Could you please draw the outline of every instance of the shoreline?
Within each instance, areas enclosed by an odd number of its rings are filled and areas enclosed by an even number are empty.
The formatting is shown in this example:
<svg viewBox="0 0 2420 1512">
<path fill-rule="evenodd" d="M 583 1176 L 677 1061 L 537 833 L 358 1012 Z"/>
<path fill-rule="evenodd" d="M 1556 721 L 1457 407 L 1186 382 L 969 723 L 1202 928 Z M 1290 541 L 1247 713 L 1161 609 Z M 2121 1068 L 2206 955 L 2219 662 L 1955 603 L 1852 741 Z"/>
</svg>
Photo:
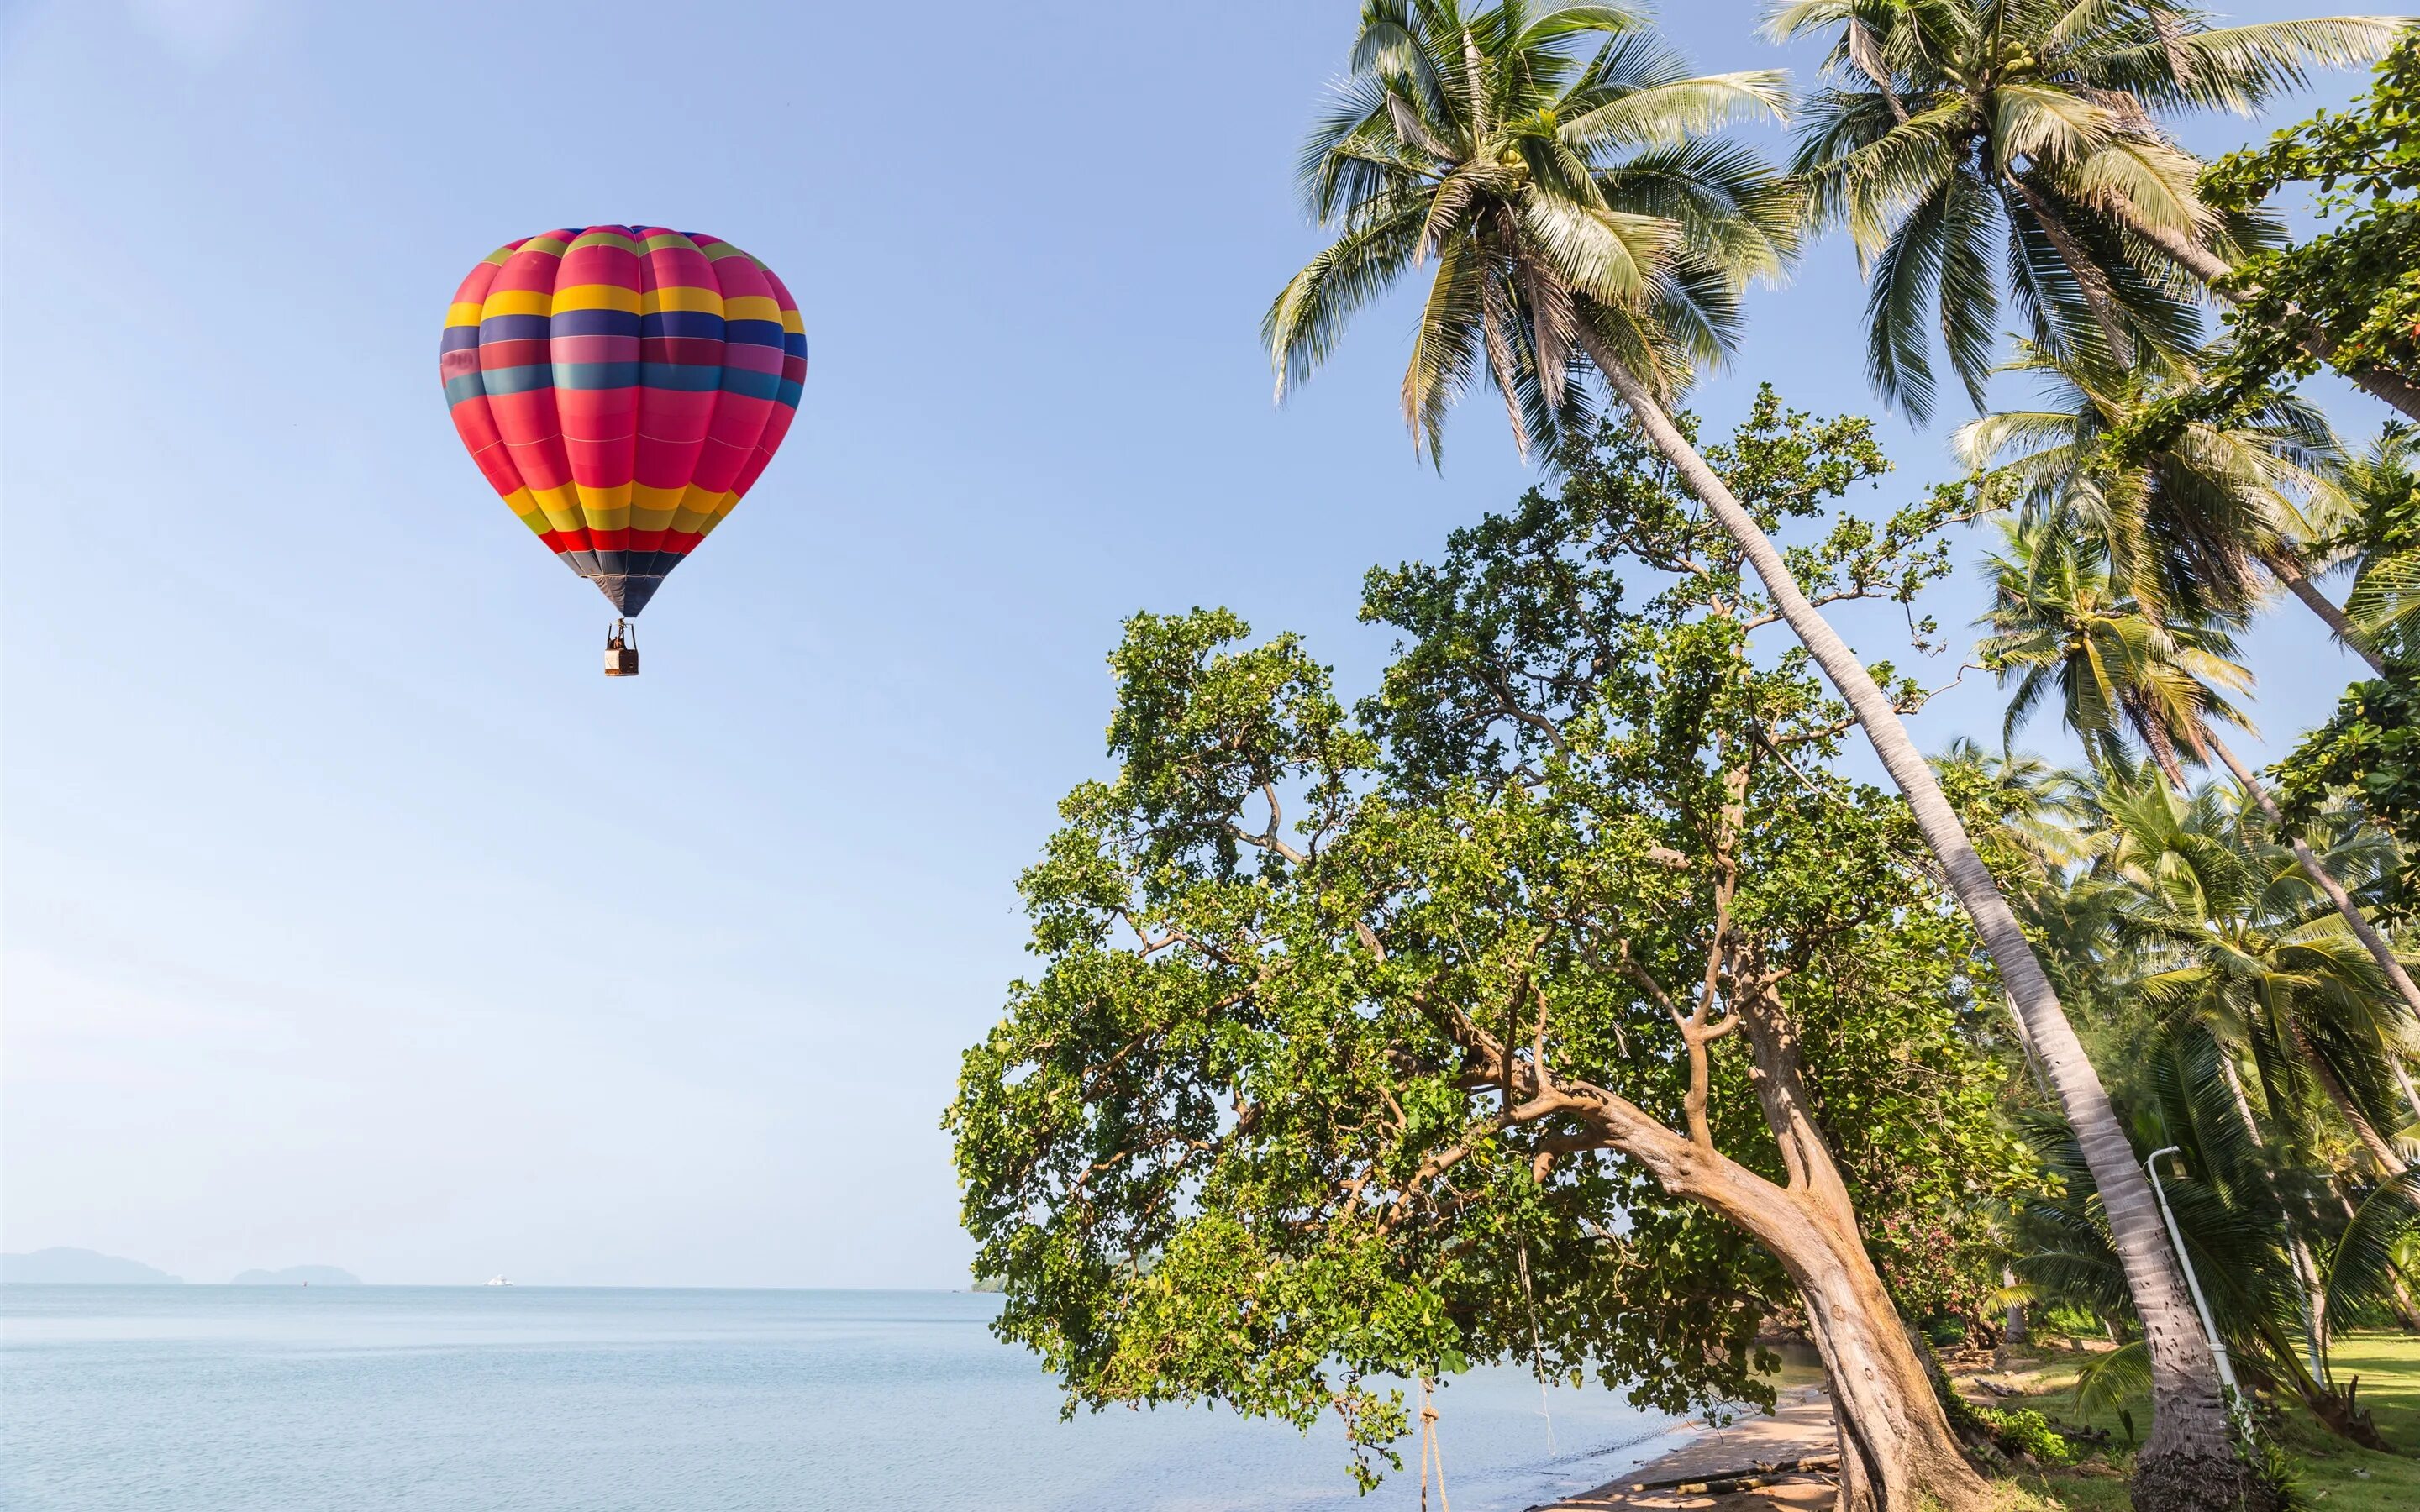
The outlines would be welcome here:
<svg viewBox="0 0 2420 1512">
<path fill-rule="evenodd" d="M 1532 1508 L 1529 1512 L 1655 1512 L 1682 1508 L 1746 1512 L 1750 1508 L 1829 1507 L 1835 1495 L 1831 1480 L 1809 1475 L 1761 1490 L 1720 1496 L 1633 1489 L 1637 1483 L 1740 1470 L 1758 1460 L 1787 1459 L 1816 1453 L 1834 1445 L 1835 1430 L 1828 1394 L 1821 1383 L 1792 1387 L 1779 1394 L 1773 1414 L 1756 1413 L 1719 1428 L 1699 1419 L 1678 1424 L 1664 1436 L 1677 1442 L 1655 1458 L 1639 1462 L 1596 1489 Z"/>
</svg>

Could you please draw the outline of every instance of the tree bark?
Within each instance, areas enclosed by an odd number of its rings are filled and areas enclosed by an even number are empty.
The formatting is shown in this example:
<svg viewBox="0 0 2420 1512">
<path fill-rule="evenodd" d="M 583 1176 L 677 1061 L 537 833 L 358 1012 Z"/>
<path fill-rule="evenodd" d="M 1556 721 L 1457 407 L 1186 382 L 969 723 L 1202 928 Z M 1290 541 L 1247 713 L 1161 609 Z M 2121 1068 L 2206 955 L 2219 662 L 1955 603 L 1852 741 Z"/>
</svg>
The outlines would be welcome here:
<svg viewBox="0 0 2420 1512">
<path fill-rule="evenodd" d="M 2204 283 L 2215 295 L 2240 307 L 2252 302 L 2250 294 L 2219 286 L 2218 282 L 2233 271 L 2226 262 L 2199 242 L 2170 228 L 2149 224 L 2120 207 L 2117 212 L 2134 232 L 2153 243 L 2162 253 Z M 2420 421 L 2420 389 L 2394 374 L 2372 368 L 2343 370 L 2345 378 L 2409 417 Z M 2287 305 L 2287 318 L 2296 328 L 2288 332 L 2316 359 L 2330 365 L 2338 345 L 2296 306 Z"/>
<path fill-rule="evenodd" d="M 2420 1019 L 2420 988 L 2397 958 L 2389 943 L 2376 931 L 2343 887 L 2301 837 L 2288 829 L 2281 809 L 2266 789 L 2216 734 L 2205 734 L 2204 739 L 2249 796 L 2253 798 L 2280 835 L 2288 841 L 2299 867 L 2329 900 L 2389 981 L 2410 1013 Z"/>
<path fill-rule="evenodd" d="M 1974 921 L 2043 1064 L 2096 1182 L 2146 1340 L 2153 1381 L 2154 1426 L 2136 1461 L 2134 1501 L 2146 1512 L 2187 1512 L 2265 1504 L 2265 1493 L 2240 1458 L 2211 1350 L 2186 1295 L 2148 1181 L 2103 1088 L 2022 928 L 1897 713 L 1866 668 L 1801 592 L 1779 551 L 1711 467 L 1672 424 L 1645 385 L 1583 322 L 1579 330 L 1590 355 L 1649 440 L 1730 535 L 1759 574 L 1778 610 L 1851 707 L 1907 802 L 1951 888 Z"/>
<path fill-rule="evenodd" d="M 1843 1191 L 1836 1197 L 1794 1180 L 1786 1189 L 1714 1150 L 1639 1116 L 1638 1122 L 1617 1115 L 1607 1129 L 1608 1144 L 1641 1162 L 1668 1191 L 1703 1204 L 1735 1225 L 1776 1257 L 1799 1289 L 1831 1388 L 1843 1465 L 1838 1512 L 1916 1512 L 1934 1505 L 1951 1512 L 1978 1512 L 1991 1504 L 1988 1487 L 1967 1463 L 1859 1234 Z M 1835 1187 L 1838 1179 L 1826 1152 L 1815 1160 Z"/>
<path fill-rule="evenodd" d="M 2319 1269 L 2288 1210 L 2277 1191 L 2265 1157 L 2266 1142 L 2251 1106 L 2231 1051 L 2222 1041 L 2216 1045 L 2219 1064 L 2234 1103 L 2253 1145 L 2265 1152 L 2259 1175 L 2272 1203 L 2276 1207 L 2287 1238 L 2302 1301 L 2308 1366 L 2315 1387 L 2323 1393 L 2329 1389 L 2330 1374 L 2327 1360 L 2325 1298 Z"/>
<path fill-rule="evenodd" d="M 2133 347 L 2119 326 L 2106 278 L 2097 262 L 2086 254 L 2060 213 L 2044 195 L 2012 173 L 2006 177 L 2062 258 L 2067 261 L 2114 361 L 2121 369 L 2133 364 Z"/>
<path fill-rule="evenodd" d="M 2378 675 L 2384 675 L 2388 668 L 2373 645 L 2353 626 L 2341 609 L 2319 591 L 2296 562 L 2280 554 L 2264 559 L 2264 564 L 2304 605 L 2327 625 L 2339 643 L 2357 654 Z"/>
</svg>

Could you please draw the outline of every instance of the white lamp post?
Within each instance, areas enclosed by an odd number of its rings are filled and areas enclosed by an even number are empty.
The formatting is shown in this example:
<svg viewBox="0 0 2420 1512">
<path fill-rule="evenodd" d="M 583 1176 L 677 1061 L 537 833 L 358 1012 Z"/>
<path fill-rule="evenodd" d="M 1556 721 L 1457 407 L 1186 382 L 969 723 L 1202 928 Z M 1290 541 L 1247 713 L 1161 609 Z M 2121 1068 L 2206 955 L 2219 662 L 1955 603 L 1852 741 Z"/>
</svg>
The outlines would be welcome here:
<svg viewBox="0 0 2420 1512">
<path fill-rule="evenodd" d="M 2154 1151 L 2145 1162 L 2162 1210 L 2164 1220 L 2211 1348 L 2221 1381 L 2230 1397 L 2230 1406 L 2240 1412 L 2242 1409 L 2242 1399 L 2226 1346 L 2219 1335 L 2166 1198 L 2156 1164 L 2164 1155 L 2180 1152 L 2180 1147 L 2172 1145 Z"/>
</svg>

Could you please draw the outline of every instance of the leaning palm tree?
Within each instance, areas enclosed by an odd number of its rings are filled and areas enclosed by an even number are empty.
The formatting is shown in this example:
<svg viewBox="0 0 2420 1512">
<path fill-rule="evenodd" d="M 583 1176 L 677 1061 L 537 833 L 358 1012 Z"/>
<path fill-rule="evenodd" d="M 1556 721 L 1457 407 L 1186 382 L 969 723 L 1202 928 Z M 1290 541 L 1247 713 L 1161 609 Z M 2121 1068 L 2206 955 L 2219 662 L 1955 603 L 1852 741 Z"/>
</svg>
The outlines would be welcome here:
<svg viewBox="0 0 2420 1512">
<path fill-rule="evenodd" d="M 1847 224 L 1872 277 L 1869 313 L 1870 374 L 1883 393 L 1921 420 L 1934 400 L 1930 353 L 1936 330 L 1978 408 L 1999 327 L 2000 281 L 1991 264 L 2004 243 L 2009 293 L 2038 344 L 2065 356 L 2088 346 L 2123 363 L 2141 347 L 2175 352 L 2191 340 L 2193 322 L 2180 298 L 2208 285 L 2233 301 L 2254 296 L 2225 282 L 2233 264 L 2264 234 L 2251 223 L 2216 215 L 2195 191 L 2201 165 L 2162 129 L 2160 118 L 2211 109 L 2247 115 L 2319 66 L 2372 62 L 2389 51 L 2405 23 L 2396 18 L 2347 17 L 2212 28 L 2203 10 L 2168 0 L 1784 0 L 1768 17 L 1772 37 L 1829 36 L 1828 85 L 1805 103 L 1794 167 L 1807 176 L 1818 217 Z M 2362 372 L 2353 380 L 2419 419 L 2420 393 L 2390 375 Z M 2335 348 L 2325 332 L 2298 332 L 2320 356 Z"/>
<path fill-rule="evenodd" d="M 2005 548 L 1986 560 L 1994 594 L 1978 656 L 2005 686 L 2015 683 L 2004 733 L 2009 736 L 2055 690 L 2068 726 L 2099 762 L 2120 758 L 2129 734 L 2143 743 L 2173 788 L 2185 787 L 2182 758 L 2221 764 L 2289 846 L 2295 864 L 2332 906 L 2412 1016 L 2420 1023 L 2420 984 L 2335 872 L 2288 825 L 2275 797 L 2218 733 L 2223 723 L 2250 731 L 2249 721 L 2227 695 L 2249 690 L 2250 674 L 2233 660 L 2234 643 L 2225 625 L 2211 616 L 2154 612 L 2112 579 L 2105 548 L 2071 516 L 2055 515 L 2030 522 L 2004 522 Z"/>
<path fill-rule="evenodd" d="M 1403 396 L 1413 437 L 1435 455 L 1442 415 L 1477 380 L 1503 393 L 1517 439 L 1535 448 L 1584 409 L 1591 371 L 1754 566 L 1779 613 L 1851 706 L 1993 959 L 2021 1025 L 2090 1163 L 2136 1309 L 2149 1330 L 2161 1411 L 2137 1469 L 2142 1483 L 2179 1508 L 2233 1506 L 2243 1485 L 2214 1365 L 2166 1245 L 2153 1196 L 2084 1049 L 2022 927 L 1886 694 L 1803 593 L 1779 550 L 1670 417 L 1667 405 L 1700 364 L 1727 347 L 1744 282 L 1777 271 L 1791 252 L 1795 211 L 1787 185 L 1714 131 L 1729 116 L 1778 111 L 1781 81 L 1768 73 L 1691 76 L 1632 11 L 1601 4 L 1537 9 L 1514 0 L 1466 8 L 1456 0 L 1366 0 L 1348 73 L 1304 152 L 1300 174 L 1310 212 L 1335 239 L 1280 292 L 1263 325 L 1283 393 L 1329 354 L 1354 315 L 1418 269 L 1429 275 Z"/>
<path fill-rule="evenodd" d="M 2129 782 L 2123 771 L 2110 771 L 2101 786 L 2107 824 L 2095 867 L 2125 888 L 2118 934 L 2152 964 L 2130 985 L 2146 1005 L 2197 1023 L 2248 1052 L 2273 1109 L 2291 1106 L 2298 1077 L 2308 1074 L 2382 1174 L 2398 1177 L 2408 1165 L 2381 1131 L 2397 1127 L 2390 1069 L 2405 1030 L 2387 982 L 2340 918 L 2252 817 L 2206 791 L 2189 795 L 2163 783 Z M 2361 837 L 2336 865 L 2375 866 L 2375 842 Z"/>
<path fill-rule="evenodd" d="M 2110 439 L 2164 397 L 2195 381 L 2192 363 L 2119 365 L 2083 352 L 2063 357 L 2029 342 L 2002 371 L 2035 377 L 2041 385 L 2037 407 L 1999 410 L 1961 426 L 1953 440 L 1961 459 L 1980 471 L 1988 499 L 2033 517 L 2071 513 L 2105 543 L 2133 596 L 2149 606 L 2171 602 L 2243 615 L 2275 584 L 2285 587 L 2346 645 L 2380 669 L 2377 648 L 2311 580 L 2335 565 L 2338 541 L 2351 529 L 2355 511 L 2344 480 L 2348 462 L 2333 431 L 2318 409 L 2291 394 L 2268 394 L 2256 409 L 2223 424 L 2199 419 L 2164 429 L 2148 454 L 2118 457 Z"/>
</svg>

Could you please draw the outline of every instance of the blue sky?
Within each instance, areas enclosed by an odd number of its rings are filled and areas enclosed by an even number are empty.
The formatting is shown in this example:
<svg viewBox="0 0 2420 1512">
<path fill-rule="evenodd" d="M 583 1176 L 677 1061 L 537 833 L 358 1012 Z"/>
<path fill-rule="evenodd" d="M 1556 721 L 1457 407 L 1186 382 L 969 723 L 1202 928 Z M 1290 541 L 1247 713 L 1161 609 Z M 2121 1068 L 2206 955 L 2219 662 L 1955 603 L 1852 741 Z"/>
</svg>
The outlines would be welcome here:
<svg viewBox="0 0 2420 1512">
<path fill-rule="evenodd" d="M 1275 410 L 1255 327 L 1271 294 L 1315 246 L 1288 184 L 1294 147 L 1351 34 L 1346 0 L 1189 5 L 300 5 L 272 0 L 11 0 L 5 16 L 5 370 L 0 926 L 6 944 L 0 1243 L 89 1245 L 209 1281 L 254 1265 L 335 1262 L 377 1281 L 958 1286 L 966 1259 L 938 1112 L 1025 957 L 1013 887 L 1070 784 L 1101 769 L 1108 647 L 1134 609 L 1231 604 L 1264 630 L 1302 629 L 1352 689 L 1367 686 L 1388 640 L 1352 621 L 1362 569 L 1434 551 L 1450 527 L 1513 498 L 1527 479 L 1486 405 L 1460 417 L 1442 477 L 1414 458 L 1393 405 L 1410 309 L 1382 308 L 1309 390 Z M 459 452 L 437 390 L 436 335 L 454 285 L 504 239 L 604 220 L 679 224 L 735 240 L 780 270 L 803 306 L 814 362 L 799 423 L 764 482 L 645 616 L 643 678 L 597 675 L 605 603 L 525 536 Z M 1739 367 L 1699 395 L 1710 417 L 1734 417 L 1760 378 L 1806 408 L 1868 409 L 1849 254 L 1827 244 L 1786 291 L 1758 294 Z M 2263 726 L 2283 734 L 2319 717 L 2346 678 L 2340 656 L 2292 616 L 2256 640 Z M 1673 34 L 1706 69 L 1806 65 L 1753 39 L 1749 5 L 1671 7 Z M 1922 721 L 1923 741 L 1997 733 L 1998 702 L 1973 679 Z M 1890 423 L 1904 494 L 1947 471 L 1942 437 Z M 1945 624 L 1975 612 L 1971 580 L 1942 595 Z M 2253 130 L 2222 120 L 2193 138 L 2217 148 Z"/>
</svg>

